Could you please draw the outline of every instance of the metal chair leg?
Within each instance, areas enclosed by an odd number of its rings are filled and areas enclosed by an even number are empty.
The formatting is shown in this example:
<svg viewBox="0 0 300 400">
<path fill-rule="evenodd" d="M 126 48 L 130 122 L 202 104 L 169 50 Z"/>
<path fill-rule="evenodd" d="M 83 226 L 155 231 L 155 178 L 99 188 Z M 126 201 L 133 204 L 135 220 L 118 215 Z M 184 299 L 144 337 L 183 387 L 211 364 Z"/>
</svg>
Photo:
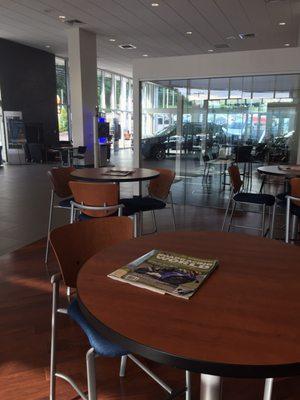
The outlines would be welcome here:
<svg viewBox="0 0 300 400">
<path fill-rule="evenodd" d="M 48 260 L 49 248 L 50 238 L 50 234 L 52 223 L 53 206 L 54 198 L 54 192 L 52 189 L 51 191 L 50 205 L 49 212 L 48 228 L 47 235 L 47 240 L 45 258 L 45 264 L 47 264 Z"/>
<path fill-rule="evenodd" d="M 173 199 L 172 194 L 170 191 L 169 195 L 171 203 L 171 207 L 173 222 L 174 231 L 176 231 L 176 224 L 175 213 Z"/>
<path fill-rule="evenodd" d="M 275 203 L 272 208 L 272 212 L 270 232 L 270 238 L 273 239 L 274 235 L 275 218 L 276 210 L 276 203 Z"/>
<path fill-rule="evenodd" d="M 265 378 L 264 395 L 263 400 L 271 400 L 272 396 L 272 392 L 273 384 L 274 379 L 272 378 L 267 378 L 266 380 Z"/>
<path fill-rule="evenodd" d="M 230 207 L 231 202 L 231 198 L 230 198 L 227 205 L 223 221 L 222 228 L 221 230 L 224 231 L 225 226 L 228 214 Z"/>
<path fill-rule="evenodd" d="M 138 213 L 136 213 L 133 215 L 134 229 L 134 238 L 137 238 L 138 236 Z"/>
<path fill-rule="evenodd" d="M 151 210 L 153 221 L 154 227 L 154 231 L 156 234 L 157 230 L 157 223 L 156 219 L 155 210 Z"/>
<path fill-rule="evenodd" d="M 234 200 L 233 203 L 232 208 L 230 216 L 229 223 L 228 227 L 227 232 L 229 232 L 231 227 L 233 217 L 236 206 L 236 202 Z"/>
<path fill-rule="evenodd" d="M 88 395 L 88 400 L 97 400 L 96 382 L 95 369 L 95 353 L 94 348 L 90 348 L 86 354 L 86 361 L 87 375 Z"/>
<path fill-rule="evenodd" d="M 190 371 L 185 370 L 187 371 L 185 371 L 186 388 L 185 396 L 185 400 L 191 400 L 191 375 Z"/>
<path fill-rule="evenodd" d="M 264 237 L 265 231 L 265 212 L 266 208 L 265 204 L 263 204 L 263 208 L 262 219 L 262 225 L 261 232 L 262 230 L 261 236 Z"/>
<path fill-rule="evenodd" d="M 51 281 L 52 285 L 52 305 L 51 328 L 51 338 L 50 373 L 50 400 L 55 400 L 56 378 L 56 320 L 58 304 L 59 288 L 59 284 L 53 277 Z"/>
<path fill-rule="evenodd" d="M 292 239 L 293 241 L 297 240 L 298 228 L 298 217 L 296 215 L 292 215 L 292 229 L 291 227 L 292 233 Z"/>
<path fill-rule="evenodd" d="M 119 375 L 120 377 L 124 377 L 126 372 L 127 355 L 125 355 L 121 357 L 120 368 Z"/>
<path fill-rule="evenodd" d="M 287 198 L 286 211 L 286 225 L 285 238 L 285 242 L 288 243 L 289 243 L 289 238 L 290 222 L 290 198 Z"/>
</svg>

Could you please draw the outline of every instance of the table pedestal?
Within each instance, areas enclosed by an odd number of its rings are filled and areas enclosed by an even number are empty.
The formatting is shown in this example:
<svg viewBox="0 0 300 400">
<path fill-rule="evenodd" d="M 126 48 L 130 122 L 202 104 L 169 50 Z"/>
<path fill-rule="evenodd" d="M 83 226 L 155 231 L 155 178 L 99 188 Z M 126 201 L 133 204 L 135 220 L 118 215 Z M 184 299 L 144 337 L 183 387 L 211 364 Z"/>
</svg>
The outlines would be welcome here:
<svg viewBox="0 0 300 400">
<path fill-rule="evenodd" d="M 221 377 L 217 376 L 209 375 L 205 374 L 201 374 L 201 385 L 200 390 L 201 394 L 200 396 L 200 400 L 221 400 L 222 395 L 221 390 Z"/>
</svg>

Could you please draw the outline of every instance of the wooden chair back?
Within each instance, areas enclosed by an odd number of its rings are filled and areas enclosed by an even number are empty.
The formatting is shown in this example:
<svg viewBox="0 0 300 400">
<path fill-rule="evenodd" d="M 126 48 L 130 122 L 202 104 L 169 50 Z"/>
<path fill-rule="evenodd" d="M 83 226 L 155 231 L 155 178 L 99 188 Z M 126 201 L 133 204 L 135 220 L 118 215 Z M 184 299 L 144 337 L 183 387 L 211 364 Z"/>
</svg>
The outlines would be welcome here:
<svg viewBox="0 0 300 400">
<path fill-rule="evenodd" d="M 243 184 L 243 182 L 241 179 L 240 173 L 239 169 L 237 165 L 232 165 L 228 168 L 228 172 L 230 177 L 231 186 L 233 190 L 234 193 L 238 193 L 240 190 Z"/>
<path fill-rule="evenodd" d="M 293 200 L 292 203 L 297 206 L 299 207 L 300 206 L 300 178 L 295 177 L 290 180 L 291 190 L 291 196 L 299 198 L 299 201 Z"/>
<path fill-rule="evenodd" d="M 76 181 L 70 181 L 69 185 L 75 200 L 77 203 L 89 206 L 101 207 L 118 205 L 119 195 L 119 185 L 114 183 L 96 183 Z M 106 217 L 115 213 L 118 210 L 105 210 L 101 211 L 87 210 L 82 210 L 83 213 L 89 216 L 99 218 Z"/>
<path fill-rule="evenodd" d="M 163 200 L 167 198 L 170 191 L 171 186 L 175 178 L 175 172 L 169 169 L 157 168 L 154 169 L 160 173 L 158 177 L 151 180 L 149 186 L 149 195 L 156 198 Z"/>
<path fill-rule="evenodd" d="M 50 179 L 52 186 L 53 190 L 58 197 L 63 198 L 70 197 L 72 194 L 71 190 L 69 186 L 69 182 L 71 179 L 71 175 L 70 177 L 71 172 L 75 171 L 75 167 L 55 167 L 48 171 L 48 175 Z"/>
<path fill-rule="evenodd" d="M 76 287 L 76 283 L 77 275 L 80 269 L 87 260 L 101 250 L 119 243 L 133 238 L 133 225 L 132 220 L 128 217 L 110 217 L 103 219 L 94 219 L 86 221 L 77 222 L 72 224 L 66 225 L 53 230 L 50 234 L 50 242 L 58 262 L 65 285 L 74 288 Z"/>
</svg>

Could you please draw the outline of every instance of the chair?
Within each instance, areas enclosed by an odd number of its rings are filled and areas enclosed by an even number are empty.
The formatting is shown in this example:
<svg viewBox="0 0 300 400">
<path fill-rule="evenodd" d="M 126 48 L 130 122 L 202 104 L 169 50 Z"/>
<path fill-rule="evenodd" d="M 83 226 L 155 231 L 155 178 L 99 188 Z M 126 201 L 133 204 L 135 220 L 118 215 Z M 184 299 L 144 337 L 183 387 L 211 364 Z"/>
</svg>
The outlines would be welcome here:
<svg viewBox="0 0 300 400">
<path fill-rule="evenodd" d="M 101 218 L 114 215 L 122 215 L 123 204 L 119 204 L 119 185 L 114 183 L 95 183 L 75 181 L 70 181 L 69 185 L 75 201 L 72 201 L 71 206 L 71 216 L 70 221 L 72 224 L 76 216 L 76 211 L 80 211 L 79 220 L 86 220 L 94 218 Z"/>
<path fill-rule="evenodd" d="M 286 196 L 286 221 L 285 242 L 287 243 L 289 242 L 290 224 L 290 218 L 292 214 L 293 220 L 292 228 L 293 234 L 293 240 L 297 238 L 299 218 L 300 216 L 300 178 L 292 178 L 290 181 L 290 185 L 291 189 L 290 194 Z"/>
<path fill-rule="evenodd" d="M 245 145 L 241 146 L 237 146 L 234 151 L 235 153 L 235 160 L 234 160 L 236 164 L 242 163 L 243 165 L 243 169 L 242 176 L 244 181 L 245 181 L 247 177 L 247 187 L 253 188 L 252 187 L 252 167 L 253 159 L 252 154 L 253 146 L 251 145 Z"/>
<path fill-rule="evenodd" d="M 252 229 L 261 231 L 261 235 L 265 237 L 265 221 L 266 207 L 269 207 L 269 223 L 270 237 L 273 237 L 276 204 L 275 203 L 275 197 L 271 195 L 267 194 L 258 194 L 246 192 L 242 191 L 243 186 L 243 182 L 240 175 L 239 169 L 237 165 L 231 165 L 228 169 L 231 185 L 231 191 L 222 226 L 222 231 L 224 231 L 231 203 L 232 207 L 228 228 L 227 230 L 230 231 L 231 226 L 239 228 Z M 235 209 L 238 203 L 250 204 L 254 204 L 262 206 L 262 224 L 261 228 L 257 228 L 253 227 L 232 225 L 232 221 Z M 272 210 L 272 218 L 271 215 L 271 208 Z"/>
<path fill-rule="evenodd" d="M 70 201 L 74 199 L 71 197 L 72 193 L 69 187 L 70 175 L 75 169 L 74 167 L 62 167 L 58 168 L 56 167 L 47 172 L 52 186 L 51 191 L 49 214 L 48 224 L 47 239 L 45 258 L 46 265 L 48 261 L 49 245 L 49 237 L 52 225 L 52 216 L 54 208 L 66 209 L 70 210 L 71 206 Z M 54 195 L 60 199 L 61 199 L 57 205 L 54 205 Z"/>
<path fill-rule="evenodd" d="M 52 315 L 51 338 L 50 379 L 50 400 L 55 400 L 56 378 L 60 378 L 68 382 L 83 400 L 96 400 L 95 358 L 99 356 L 114 357 L 120 357 L 121 361 L 119 374 L 121 378 L 125 376 L 126 362 L 128 357 L 170 394 L 174 393 L 172 389 L 134 356 L 119 346 L 110 342 L 104 338 L 90 325 L 81 312 L 78 303 L 76 296 L 67 309 L 59 307 L 59 288 L 61 279 L 66 286 L 76 289 L 76 280 L 79 270 L 86 261 L 100 250 L 109 246 L 115 245 L 123 241 L 133 239 L 133 228 L 131 220 L 127 217 L 110 217 L 103 219 L 95 219 L 76 223 L 63 226 L 52 231 L 50 235 L 50 242 L 60 267 L 60 273 L 53 275 L 51 280 L 52 286 Z M 86 354 L 87 379 L 88 395 L 86 396 L 72 378 L 61 372 L 57 371 L 56 362 L 57 314 L 66 314 L 78 324 L 87 336 L 91 347 Z M 186 387 L 182 391 L 187 393 L 186 397 L 190 396 L 190 376 L 187 370 L 186 375 Z"/>
<path fill-rule="evenodd" d="M 84 160 L 86 151 L 87 151 L 87 146 L 78 146 L 76 154 L 74 154 L 74 151 L 72 157 L 73 163 L 75 158 L 75 160 Z"/>
<path fill-rule="evenodd" d="M 151 211 L 153 218 L 156 233 L 157 229 L 157 225 L 155 213 L 155 210 L 165 209 L 167 205 L 167 200 L 170 199 L 172 218 L 174 229 L 176 229 L 175 214 L 172 194 L 170 190 L 172 184 L 175 178 L 175 172 L 168 169 L 156 168 L 160 175 L 156 178 L 150 181 L 148 188 L 148 195 L 144 197 L 136 196 L 130 199 L 125 198 L 120 200 L 120 203 L 124 205 L 123 215 L 133 215 L 141 221 L 136 225 L 138 225 L 139 234 L 141 234 L 142 226 L 142 212 Z"/>
</svg>

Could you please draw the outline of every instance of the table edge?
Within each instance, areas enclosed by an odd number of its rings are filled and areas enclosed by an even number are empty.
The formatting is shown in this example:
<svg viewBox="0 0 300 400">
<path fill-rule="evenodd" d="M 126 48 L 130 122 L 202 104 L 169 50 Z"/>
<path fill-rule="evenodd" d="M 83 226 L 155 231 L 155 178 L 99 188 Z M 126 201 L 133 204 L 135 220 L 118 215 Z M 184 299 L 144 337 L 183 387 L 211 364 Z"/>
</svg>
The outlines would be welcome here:
<svg viewBox="0 0 300 400">
<path fill-rule="evenodd" d="M 251 378 L 255 379 L 259 378 L 286 377 L 300 375 L 300 362 L 288 364 L 252 365 L 218 363 L 210 361 L 204 361 L 185 358 L 156 349 L 135 341 L 118 333 L 104 324 L 92 315 L 81 300 L 78 292 L 77 294 L 78 303 L 81 311 L 86 319 L 96 331 L 100 333 L 105 338 L 113 343 L 117 344 L 129 351 L 161 364 L 169 365 L 176 368 L 187 370 L 193 372 L 225 377 L 238 378 Z"/>
<path fill-rule="evenodd" d="M 70 173 L 70 176 L 78 180 L 92 182 L 90 181 L 97 182 L 110 182 L 108 181 L 115 182 L 131 182 L 144 181 L 151 180 L 156 178 L 161 174 L 157 171 L 157 175 L 155 175 L 148 177 L 129 179 L 131 178 L 126 176 L 124 177 L 113 176 L 105 175 L 108 177 L 103 179 L 99 178 L 81 177 L 74 175 L 74 174 L 77 170 Z"/>
</svg>

